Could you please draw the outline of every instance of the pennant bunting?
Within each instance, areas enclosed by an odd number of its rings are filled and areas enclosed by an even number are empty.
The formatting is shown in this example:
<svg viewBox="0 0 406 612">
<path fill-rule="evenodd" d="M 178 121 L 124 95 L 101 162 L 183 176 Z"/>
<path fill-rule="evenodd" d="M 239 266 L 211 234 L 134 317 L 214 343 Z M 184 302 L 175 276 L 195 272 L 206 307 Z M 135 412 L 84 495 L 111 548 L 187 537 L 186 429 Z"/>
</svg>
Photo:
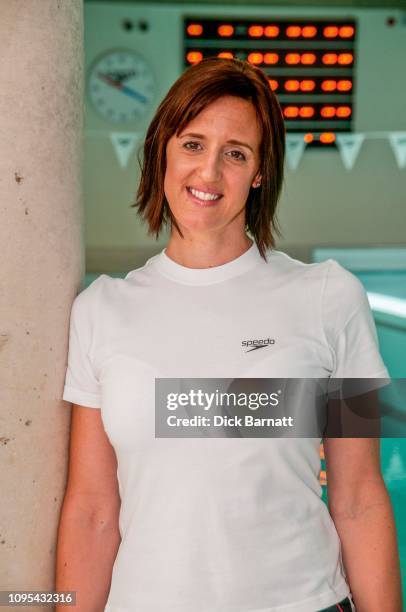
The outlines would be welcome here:
<svg viewBox="0 0 406 612">
<path fill-rule="evenodd" d="M 394 153 L 397 164 L 400 169 L 405 168 L 406 166 L 406 132 L 390 132 L 389 135 L 389 140 Z"/>
<path fill-rule="evenodd" d="M 110 139 L 113 145 L 117 159 L 121 168 L 126 168 L 130 157 L 133 152 L 136 145 L 140 141 L 141 134 L 137 132 L 130 132 L 126 133 L 122 132 L 111 132 L 110 135 Z"/>
<path fill-rule="evenodd" d="M 337 145 L 343 164 L 347 170 L 351 170 L 355 163 L 359 153 L 360 149 L 365 138 L 365 134 L 361 133 L 347 133 L 345 134 L 336 134 L 336 141 Z"/>
<path fill-rule="evenodd" d="M 288 133 L 286 136 L 286 158 L 289 169 L 294 170 L 298 168 L 300 161 L 303 155 L 306 144 L 303 134 Z"/>
</svg>

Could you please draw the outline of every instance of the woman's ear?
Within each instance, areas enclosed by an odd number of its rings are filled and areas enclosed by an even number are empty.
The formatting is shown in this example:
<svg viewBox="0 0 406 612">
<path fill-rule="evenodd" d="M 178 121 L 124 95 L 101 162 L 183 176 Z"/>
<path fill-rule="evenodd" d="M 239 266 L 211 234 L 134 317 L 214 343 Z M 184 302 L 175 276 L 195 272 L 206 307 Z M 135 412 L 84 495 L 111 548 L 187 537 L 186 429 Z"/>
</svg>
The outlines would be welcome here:
<svg viewBox="0 0 406 612">
<path fill-rule="evenodd" d="M 253 181 L 252 186 L 254 188 L 258 188 L 261 184 L 261 178 L 262 178 L 260 173 L 258 173 L 255 177 Z"/>
</svg>

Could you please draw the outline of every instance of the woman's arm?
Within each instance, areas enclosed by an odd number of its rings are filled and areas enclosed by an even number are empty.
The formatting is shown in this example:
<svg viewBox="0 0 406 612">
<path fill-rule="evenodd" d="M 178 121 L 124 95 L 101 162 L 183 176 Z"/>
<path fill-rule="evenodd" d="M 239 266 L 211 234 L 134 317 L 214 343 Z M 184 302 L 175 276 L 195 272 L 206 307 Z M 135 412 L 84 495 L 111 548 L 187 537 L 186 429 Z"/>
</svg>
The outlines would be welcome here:
<svg viewBox="0 0 406 612">
<path fill-rule="evenodd" d="M 327 488 L 329 509 L 341 541 L 343 561 L 357 612 L 402 612 L 402 600 L 400 568 L 395 522 L 390 498 L 383 480 L 380 467 L 380 440 L 373 438 L 325 438 L 324 447 L 327 469 Z"/>
<path fill-rule="evenodd" d="M 115 454 L 104 430 L 100 414 L 101 410 L 74 405 L 72 411 L 69 472 L 68 481 L 60 518 L 57 547 L 56 591 L 76 591 L 76 606 L 72 609 L 82 612 L 100 612 L 104 609 L 110 588 L 112 568 L 120 542 L 118 523 L 120 503 L 116 473 L 117 464 Z M 56 606 L 56 612 L 62 612 L 67 606 Z"/>
</svg>

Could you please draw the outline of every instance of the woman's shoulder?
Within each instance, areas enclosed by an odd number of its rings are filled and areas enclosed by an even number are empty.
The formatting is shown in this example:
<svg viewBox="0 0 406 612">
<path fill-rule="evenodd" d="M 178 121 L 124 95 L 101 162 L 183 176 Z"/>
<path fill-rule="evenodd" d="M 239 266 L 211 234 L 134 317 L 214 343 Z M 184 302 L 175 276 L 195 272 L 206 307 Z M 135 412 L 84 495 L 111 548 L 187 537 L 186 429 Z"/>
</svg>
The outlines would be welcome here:
<svg viewBox="0 0 406 612">
<path fill-rule="evenodd" d="M 367 302 L 367 295 L 364 286 L 357 276 L 345 268 L 334 259 L 329 259 L 324 262 L 326 265 L 325 294 L 332 301 L 342 305 L 346 304 L 356 305 L 362 302 Z"/>
<path fill-rule="evenodd" d="M 328 273 L 331 260 L 320 262 L 306 262 L 294 257 L 283 251 L 274 249 L 270 249 L 267 253 L 267 262 L 269 265 L 269 270 L 276 272 L 282 275 L 291 275 L 300 279 L 310 279 L 321 280 L 325 278 Z"/>
<path fill-rule="evenodd" d="M 81 295 L 81 301 L 90 301 L 105 298 L 110 294 L 114 294 L 121 289 L 125 289 L 129 284 L 133 285 L 142 280 L 143 276 L 147 274 L 155 257 L 146 260 L 146 263 L 125 273 L 109 274 L 104 273 L 97 275 L 86 275 L 85 285 L 78 296 Z"/>
<path fill-rule="evenodd" d="M 335 260 L 330 258 L 320 262 L 305 262 L 290 255 L 283 251 L 271 249 L 267 258 L 269 263 L 273 262 L 274 266 L 284 271 L 296 271 L 306 275 L 319 277 L 331 286 L 352 291 L 359 292 L 360 288 L 362 289 L 362 284 L 356 276 Z"/>
<path fill-rule="evenodd" d="M 300 294 L 307 299 L 311 299 L 314 304 L 321 299 L 322 309 L 326 314 L 340 310 L 342 314 L 351 312 L 360 307 L 368 308 L 368 299 L 364 287 L 358 278 L 334 259 L 327 259 L 321 262 L 315 262 L 307 263 L 293 257 L 282 251 L 272 250 L 268 258 L 269 270 L 273 271 L 283 279 L 295 282 L 295 287 Z"/>
</svg>

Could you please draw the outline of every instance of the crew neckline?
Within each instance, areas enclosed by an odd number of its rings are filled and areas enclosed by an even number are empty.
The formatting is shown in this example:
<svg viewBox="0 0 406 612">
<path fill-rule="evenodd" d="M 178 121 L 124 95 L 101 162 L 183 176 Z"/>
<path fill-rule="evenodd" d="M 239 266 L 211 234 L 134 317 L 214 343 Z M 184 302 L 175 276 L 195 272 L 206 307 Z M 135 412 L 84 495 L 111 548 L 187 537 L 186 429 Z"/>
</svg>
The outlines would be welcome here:
<svg viewBox="0 0 406 612">
<path fill-rule="evenodd" d="M 221 282 L 240 275 L 250 270 L 256 265 L 266 263 L 260 254 L 257 246 L 255 241 L 243 254 L 229 262 L 221 265 L 209 268 L 190 268 L 177 263 L 166 254 L 166 249 L 163 249 L 157 256 L 153 258 L 153 263 L 160 273 L 172 280 L 186 284 L 193 285 L 204 285 Z M 269 252 L 267 252 L 267 259 L 269 256 Z"/>
</svg>

